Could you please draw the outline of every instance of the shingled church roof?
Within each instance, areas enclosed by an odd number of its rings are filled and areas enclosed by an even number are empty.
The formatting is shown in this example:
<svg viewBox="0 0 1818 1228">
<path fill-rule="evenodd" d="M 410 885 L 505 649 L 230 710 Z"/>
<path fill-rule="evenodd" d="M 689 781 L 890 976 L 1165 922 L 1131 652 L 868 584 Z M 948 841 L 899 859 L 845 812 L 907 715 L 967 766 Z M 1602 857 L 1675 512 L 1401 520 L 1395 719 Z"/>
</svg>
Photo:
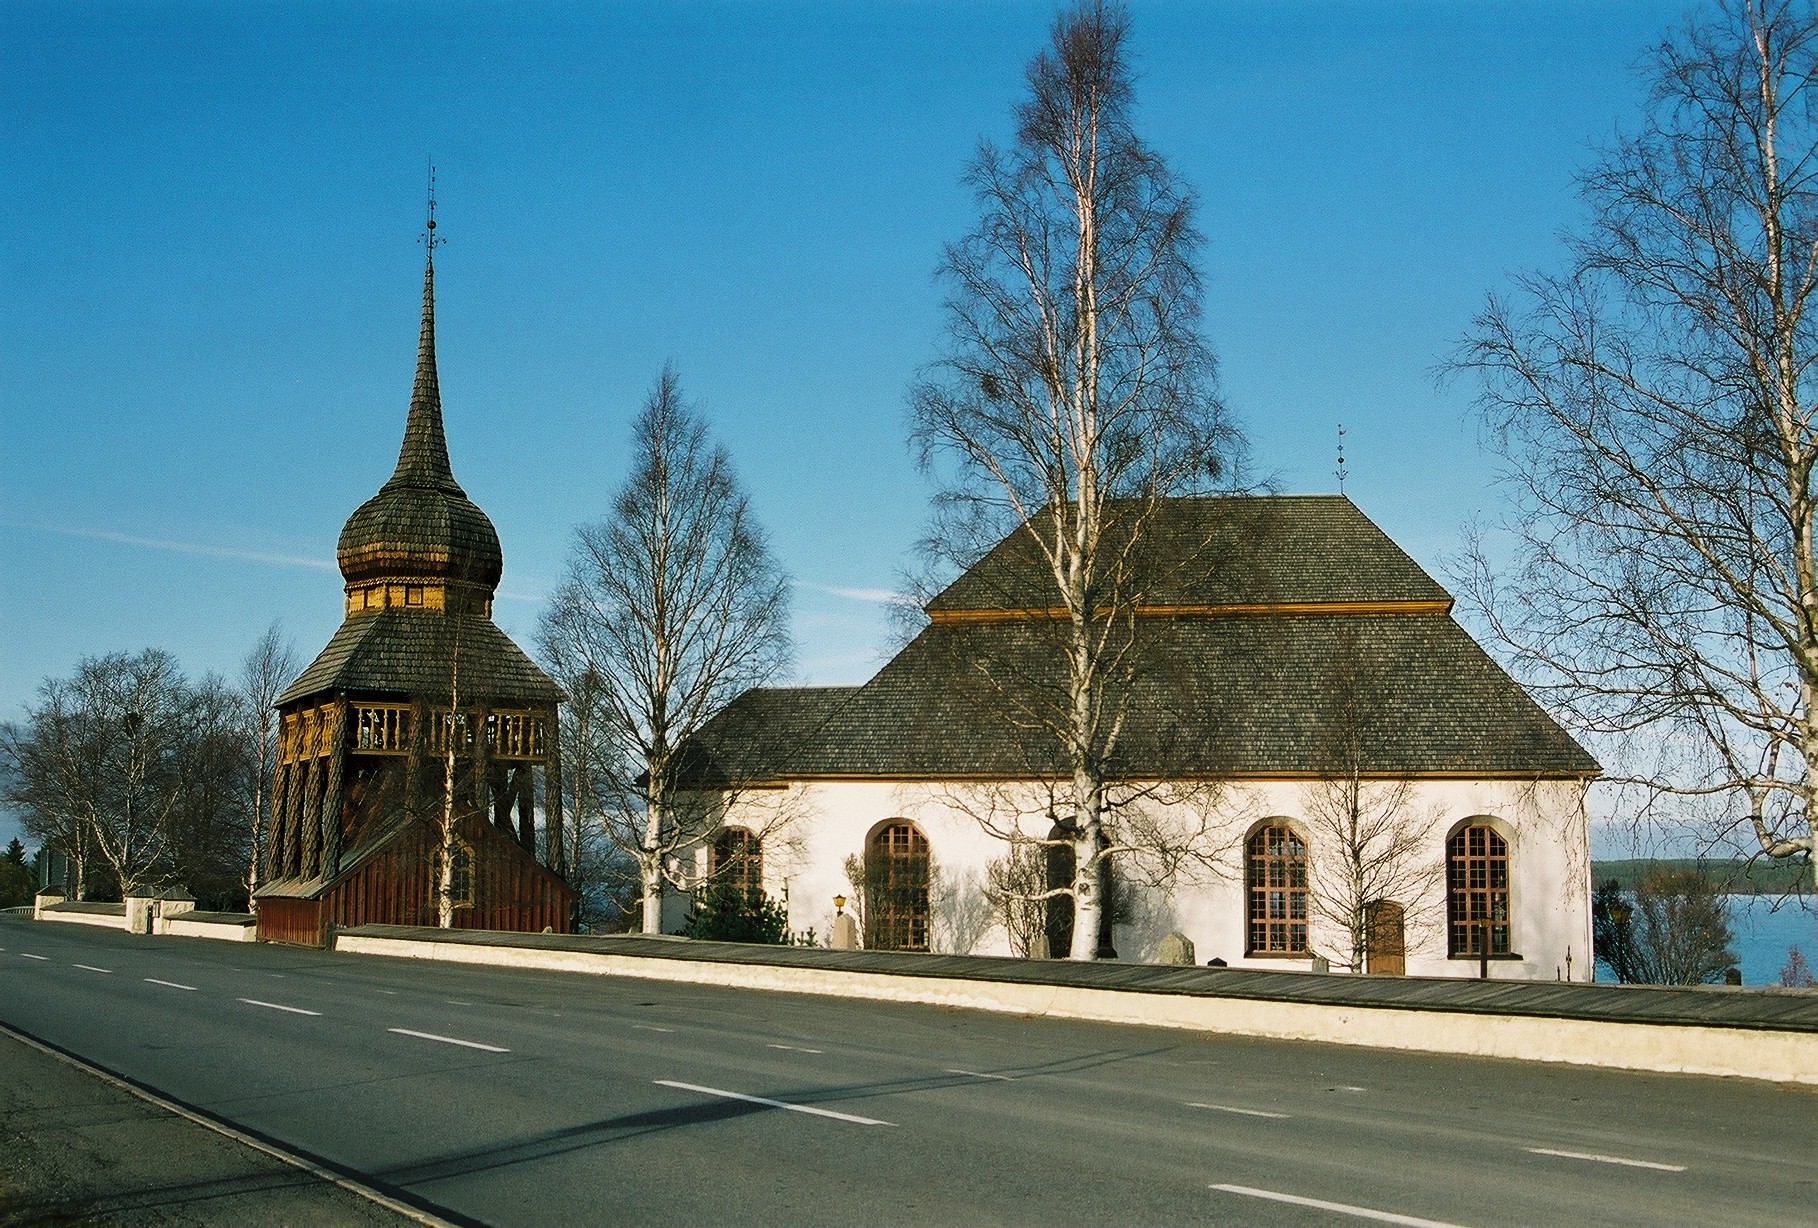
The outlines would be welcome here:
<svg viewBox="0 0 1818 1228">
<path fill-rule="evenodd" d="M 1289 606 L 1312 603 L 1438 603 L 1449 608 L 1452 596 L 1343 496 L 1214 496 L 1164 500 L 1155 504 L 1124 500 L 1111 504 L 1104 553 L 1122 555 L 1134 527 L 1140 525 L 1139 548 L 1129 552 L 1131 567 L 1140 577 L 1138 602 L 1143 606 L 1185 608 L 1239 604 Z M 1025 527 L 1012 532 L 926 605 L 929 613 L 1042 609 L 1054 605 L 1053 581 L 1035 543 L 1052 531 L 1052 513 L 1043 510 Z"/>
<path fill-rule="evenodd" d="M 1319 773 L 1342 713 L 1334 696 L 1347 685 L 1368 695 L 1367 773 L 1386 776 L 1587 778 L 1600 768 L 1450 616 L 1451 596 L 1342 496 L 1169 500 L 1152 527 L 1171 570 L 1148 594 L 1150 607 L 1174 612 L 1135 620 L 1140 670 L 1129 686 L 1129 716 L 1112 770 L 1123 779 L 1301 777 Z M 689 774 L 697 787 L 815 778 L 960 779 L 1048 779 L 1067 771 L 1050 724 L 1064 695 L 1055 621 L 1030 614 L 1050 606 L 1032 555 L 1013 535 L 928 605 L 932 623 L 862 687 L 749 691 L 706 727 L 689 748 Z"/>
</svg>

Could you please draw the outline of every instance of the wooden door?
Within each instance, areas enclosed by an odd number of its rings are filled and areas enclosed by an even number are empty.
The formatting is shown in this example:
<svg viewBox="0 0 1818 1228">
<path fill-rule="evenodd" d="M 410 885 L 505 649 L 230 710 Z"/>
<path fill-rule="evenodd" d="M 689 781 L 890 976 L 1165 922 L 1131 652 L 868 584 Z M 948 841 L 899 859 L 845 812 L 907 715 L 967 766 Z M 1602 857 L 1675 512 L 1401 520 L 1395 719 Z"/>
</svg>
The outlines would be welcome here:
<svg viewBox="0 0 1818 1228">
<path fill-rule="evenodd" d="M 1366 905 L 1366 973 L 1400 975 L 1405 974 L 1405 942 L 1404 909 L 1400 904 L 1390 901 L 1376 901 Z"/>
</svg>

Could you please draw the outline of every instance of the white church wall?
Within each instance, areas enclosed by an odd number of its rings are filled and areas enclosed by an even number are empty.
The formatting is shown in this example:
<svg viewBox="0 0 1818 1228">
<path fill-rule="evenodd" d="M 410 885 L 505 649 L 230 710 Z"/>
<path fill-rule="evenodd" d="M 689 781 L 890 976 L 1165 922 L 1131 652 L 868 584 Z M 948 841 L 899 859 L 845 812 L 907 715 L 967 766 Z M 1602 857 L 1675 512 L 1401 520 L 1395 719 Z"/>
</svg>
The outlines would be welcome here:
<svg viewBox="0 0 1818 1228">
<path fill-rule="evenodd" d="M 985 869 L 1009 847 L 973 816 L 1002 796 L 981 786 L 960 787 L 931 782 L 828 781 L 797 784 L 782 793 L 732 801 L 727 823 L 765 829 L 765 891 L 788 904 L 792 930 L 813 930 L 823 942 L 833 923 L 835 896 L 857 894 L 845 867 L 879 826 L 895 819 L 913 821 L 928 840 L 934 869 L 931 887 L 931 947 L 938 952 L 1009 955 L 1009 942 L 985 899 Z M 1424 830 L 1419 844 L 1433 869 L 1425 898 L 1399 900 L 1407 914 L 1406 972 L 1414 976 L 1477 976 L 1477 959 L 1447 957 L 1445 866 L 1447 835 L 1468 821 L 1486 821 L 1509 841 L 1512 951 L 1520 958 L 1492 958 L 1488 969 L 1494 978 L 1550 979 L 1567 974 L 1580 981 L 1591 979 L 1588 840 L 1581 782 L 1422 780 L 1411 785 L 1402 810 Z M 1216 798 L 1215 866 L 1191 868 L 1168 887 L 1130 886 L 1131 916 L 1112 931 L 1120 958 L 1150 960 L 1162 936 L 1177 929 L 1193 941 L 1198 962 L 1221 957 L 1232 967 L 1307 969 L 1308 958 L 1247 957 L 1243 840 L 1264 819 L 1284 819 L 1307 839 L 1311 860 L 1333 857 L 1336 850 L 1307 817 L 1310 807 L 1306 782 L 1272 781 L 1229 785 Z M 1340 964 L 1349 959 L 1350 943 L 1341 926 L 1314 923 L 1309 946 Z M 1020 800 L 1030 834 L 1045 834 L 1049 822 L 1031 789 Z M 665 908 L 665 922 L 686 912 L 686 899 Z M 776 824 L 779 804 L 790 812 L 787 824 Z M 1184 826 L 1198 820 L 1184 811 L 1174 817 Z"/>
</svg>

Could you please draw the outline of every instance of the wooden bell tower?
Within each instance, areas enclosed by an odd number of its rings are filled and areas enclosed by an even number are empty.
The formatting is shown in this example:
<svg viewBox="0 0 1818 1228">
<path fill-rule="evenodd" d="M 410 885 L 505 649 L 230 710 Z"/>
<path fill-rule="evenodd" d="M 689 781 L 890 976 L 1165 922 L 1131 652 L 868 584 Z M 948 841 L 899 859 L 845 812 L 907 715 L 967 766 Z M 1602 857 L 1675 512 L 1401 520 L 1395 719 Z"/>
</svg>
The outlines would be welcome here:
<svg viewBox="0 0 1818 1228">
<path fill-rule="evenodd" d="M 503 558 L 495 528 L 453 478 L 445 439 L 435 353 L 433 251 L 438 242 L 432 192 L 417 369 L 402 444 L 393 476 L 345 522 L 336 553 L 344 581 L 344 621 L 329 643 L 279 698 L 280 729 L 270 836 L 255 897 L 261 939 L 323 946 L 335 928 L 366 924 L 437 925 L 447 888 L 455 927 L 568 932 L 576 895 L 563 879 L 562 840 L 547 839 L 539 861 L 539 812 L 546 832 L 562 831 L 562 795 L 557 716 L 563 693 L 490 619 Z"/>
</svg>

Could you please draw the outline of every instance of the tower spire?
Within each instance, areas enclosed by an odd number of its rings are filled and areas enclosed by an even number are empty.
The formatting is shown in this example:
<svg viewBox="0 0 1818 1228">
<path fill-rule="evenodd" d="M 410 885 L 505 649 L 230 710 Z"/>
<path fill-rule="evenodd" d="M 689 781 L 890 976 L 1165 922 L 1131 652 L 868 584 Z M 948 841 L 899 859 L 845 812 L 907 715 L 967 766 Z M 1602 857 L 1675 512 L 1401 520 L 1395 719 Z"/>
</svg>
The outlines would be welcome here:
<svg viewBox="0 0 1818 1228">
<path fill-rule="evenodd" d="M 434 166 L 429 169 L 428 217 L 422 239 L 426 250 L 426 261 L 418 360 L 406 428 L 397 467 L 387 486 L 405 485 L 439 487 L 457 494 L 463 493 L 453 477 L 444 434 L 435 349 L 433 250 L 444 241 L 436 232 Z"/>
</svg>

